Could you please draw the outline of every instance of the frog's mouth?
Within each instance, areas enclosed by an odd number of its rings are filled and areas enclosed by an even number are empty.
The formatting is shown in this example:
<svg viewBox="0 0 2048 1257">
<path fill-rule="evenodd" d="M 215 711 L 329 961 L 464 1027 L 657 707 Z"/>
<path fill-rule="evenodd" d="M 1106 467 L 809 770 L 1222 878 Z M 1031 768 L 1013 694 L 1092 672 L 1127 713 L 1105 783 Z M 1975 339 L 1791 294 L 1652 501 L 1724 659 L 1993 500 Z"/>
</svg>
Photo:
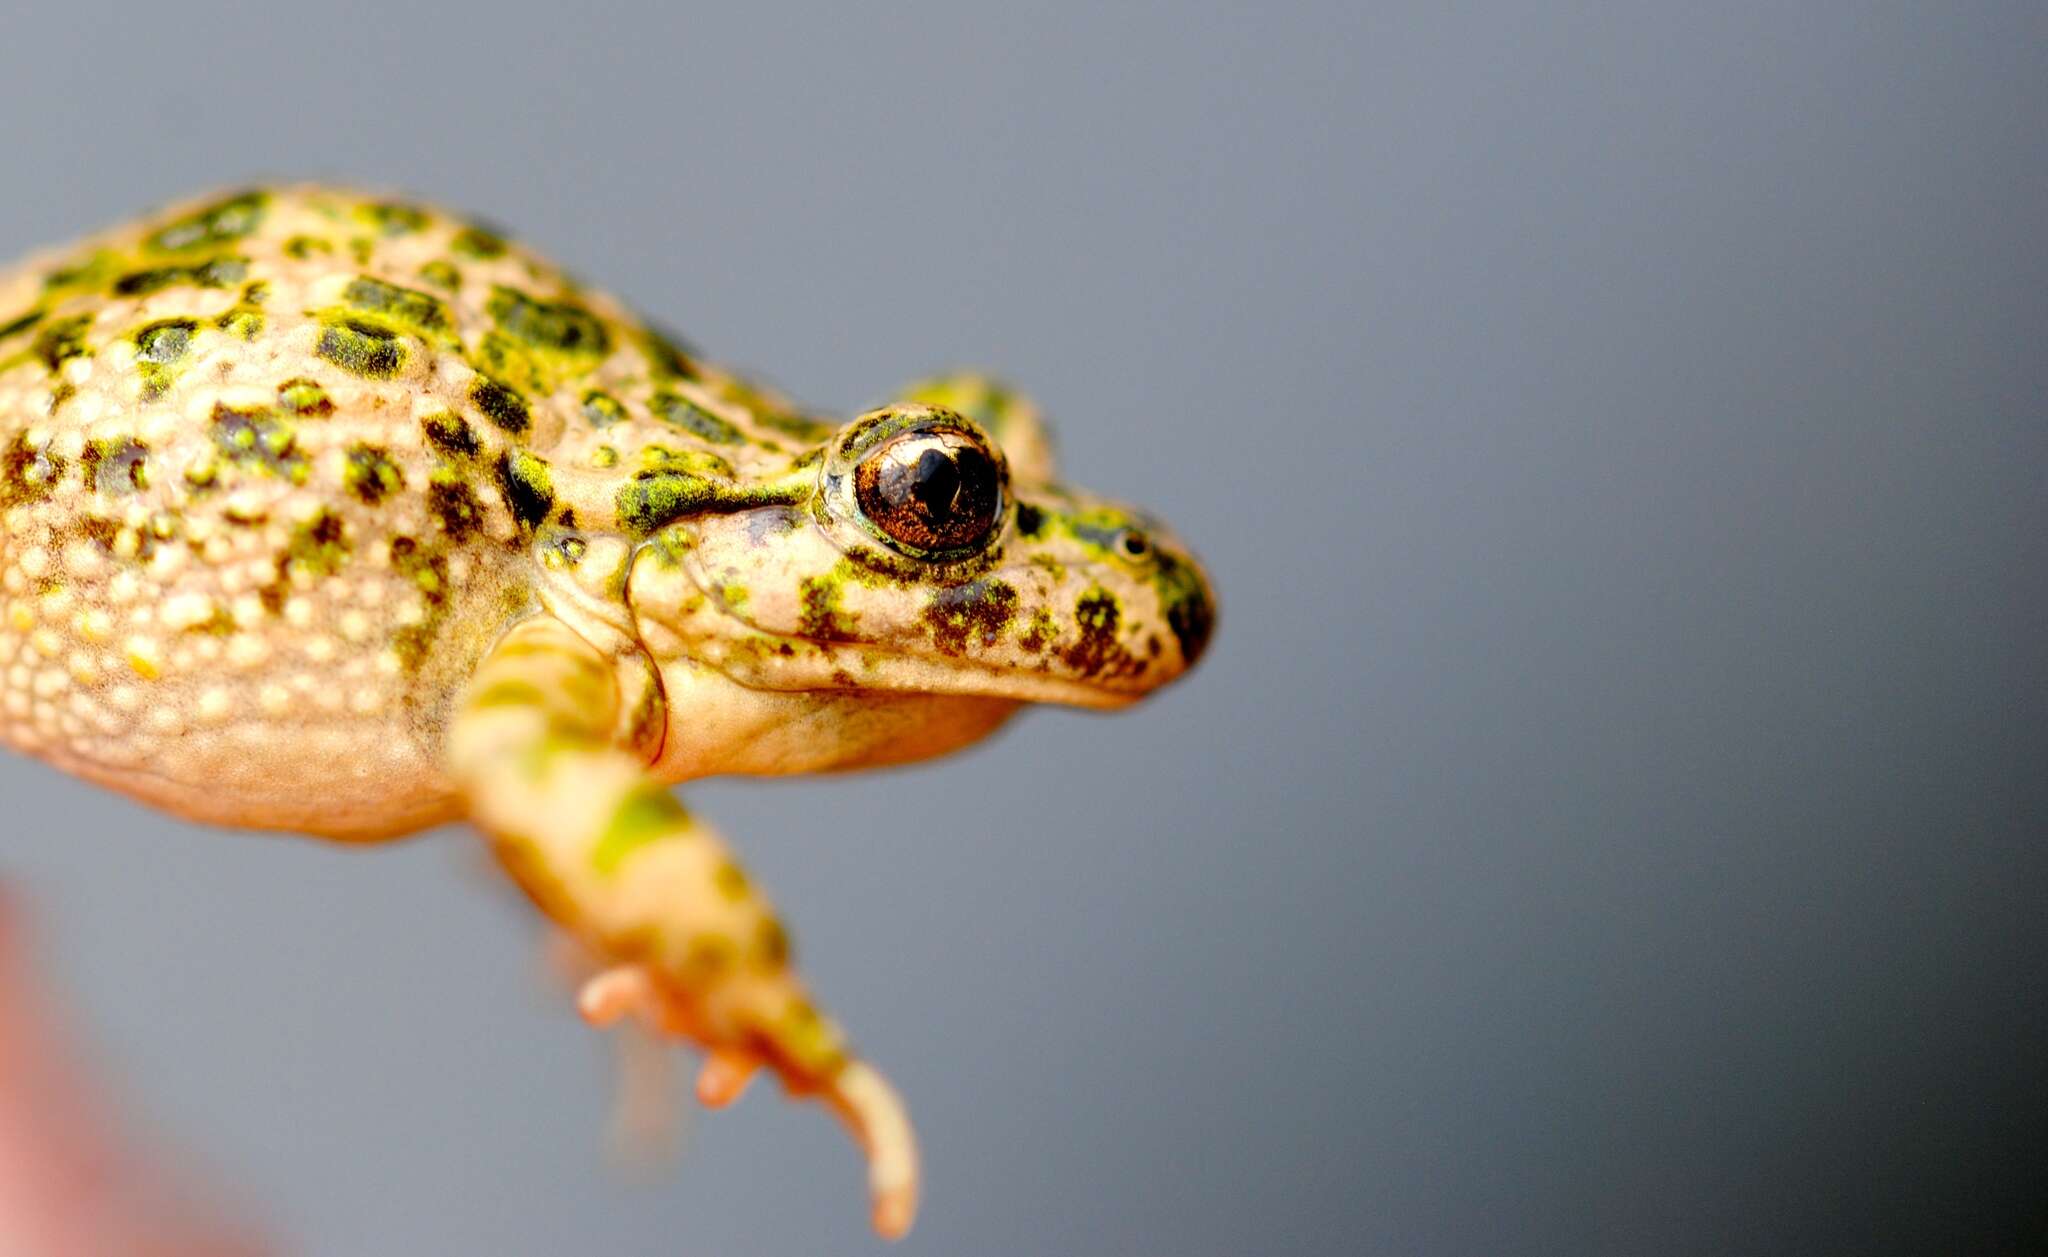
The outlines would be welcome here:
<svg viewBox="0 0 2048 1257">
<path fill-rule="evenodd" d="M 739 638 L 734 648 L 702 650 L 698 660 L 748 688 L 786 691 L 876 692 L 981 698 L 1110 710 L 1127 706 L 1148 694 L 1154 685 L 1123 688 L 1034 668 L 1022 669 L 935 653 L 771 631 L 727 607 L 726 618 L 752 631 Z"/>
<path fill-rule="evenodd" d="M 1183 670 L 1171 646 L 1145 657 L 1106 632 L 1100 618 L 1063 629 L 1050 613 L 1018 613 L 1016 585 L 998 576 L 916 596 L 915 614 L 904 615 L 901 589 L 867 603 L 814 579 L 801 582 L 792 596 L 765 598 L 757 587 L 737 596 L 733 583 L 710 580 L 699 564 L 684 563 L 713 623 L 697 623 L 689 652 L 694 660 L 749 688 L 783 691 L 880 692 L 985 698 L 1110 710 L 1135 702 Z"/>
</svg>

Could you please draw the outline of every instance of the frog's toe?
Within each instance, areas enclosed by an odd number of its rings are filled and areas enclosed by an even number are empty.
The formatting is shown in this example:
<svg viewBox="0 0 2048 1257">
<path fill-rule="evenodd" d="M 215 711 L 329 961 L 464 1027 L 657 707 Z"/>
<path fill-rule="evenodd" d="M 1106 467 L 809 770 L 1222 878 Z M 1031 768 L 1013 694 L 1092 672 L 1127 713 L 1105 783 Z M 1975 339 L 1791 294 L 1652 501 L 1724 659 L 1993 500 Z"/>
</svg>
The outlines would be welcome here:
<svg viewBox="0 0 2048 1257">
<path fill-rule="evenodd" d="M 696 1094 L 700 1102 L 708 1108 L 725 1108 L 738 1100 L 761 1065 L 759 1058 L 747 1053 L 725 1049 L 714 1049 L 707 1054 L 696 1081 Z"/>
<path fill-rule="evenodd" d="M 656 988 L 648 970 L 642 964 L 618 965 L 600 972 L 583 983 L 577 997 L 578 1011 L 588 1024 L 600 1028 L 610 1026 L 629 1014 L 643 1015 L 652 1024 L 657 1024 L 658 1005 Z"/>
<path fill-rule="evenodd" d="M 906 1110 L 896 1091 L 879 1072 L 860 1060 L 852 1060 L 842 1067 L 827 1089 L 827 1100 L 850 1128 L 868 1157 L 873 1227 L 883 1238 L 896 1239 L 907 1233 L 916 1215 L 919 1187 L 919 1166 L 915 1135 Z"/>
</svg>

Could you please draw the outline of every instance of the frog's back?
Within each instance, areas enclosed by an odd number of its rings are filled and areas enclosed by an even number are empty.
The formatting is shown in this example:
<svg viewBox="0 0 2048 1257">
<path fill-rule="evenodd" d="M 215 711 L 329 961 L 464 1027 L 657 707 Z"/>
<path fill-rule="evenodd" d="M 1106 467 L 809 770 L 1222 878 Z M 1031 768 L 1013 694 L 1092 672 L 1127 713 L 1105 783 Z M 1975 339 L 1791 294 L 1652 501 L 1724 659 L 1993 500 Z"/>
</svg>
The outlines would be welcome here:
<svg viewBox="0 0 2048 1257">
<path fill-rule="evenodd" d="M 576 525 L 576 496 L 553 469 L 617 461 L 619 437 L 647 430 L 647 399 L 664 380 L 704 382 L 680 351 L 489 230 L 438 212 L 328 187 L 252 191 L 180 206 L 0 275 L 0 737 L 14 747 L 198 819 L 341 834 L 399 832 L 446 815 L 452 804 L 439 753 L 451 701 L 483 652 L 533 605 L 538 531 Z M 786 435 L 766 455 L 787 462 Z"/>
</svg>

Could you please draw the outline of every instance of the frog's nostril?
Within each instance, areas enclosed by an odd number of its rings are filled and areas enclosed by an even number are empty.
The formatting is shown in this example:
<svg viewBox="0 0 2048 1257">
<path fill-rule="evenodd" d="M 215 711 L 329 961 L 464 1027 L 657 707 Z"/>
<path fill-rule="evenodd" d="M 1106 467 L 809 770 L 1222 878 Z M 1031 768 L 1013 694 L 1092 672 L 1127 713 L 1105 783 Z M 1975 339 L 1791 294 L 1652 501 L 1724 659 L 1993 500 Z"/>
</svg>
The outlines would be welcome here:
<svg viewBox="0 0 2048 1257">
<path fill-rule="evenodd" d="M 1132 558 L 1143 557 L 1151 551 L 1151 542 L 1144 532 L 1137 529 L 1125 529 L 1120 538 L 1120 547 L 1123 553 Z"/>
</svg>

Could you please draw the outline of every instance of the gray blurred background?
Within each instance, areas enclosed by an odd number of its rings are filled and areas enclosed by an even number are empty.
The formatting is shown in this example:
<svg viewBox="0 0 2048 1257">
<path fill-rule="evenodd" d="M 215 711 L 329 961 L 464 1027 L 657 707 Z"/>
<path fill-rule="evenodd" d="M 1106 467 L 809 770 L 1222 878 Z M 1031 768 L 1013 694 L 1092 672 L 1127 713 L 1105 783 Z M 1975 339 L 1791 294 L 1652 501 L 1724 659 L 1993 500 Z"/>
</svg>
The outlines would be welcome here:
<svg viewBox="0 0 2048 1257">
<path fill-rule="evenodd" d="M 0 252 L 19 253 L 199 188 L 272 174 L 340 176 L 475 209 L 808 402 L 850 411 L 932 367 L 992 364 L 1049 405 L 1073 479 L 1157 508 L 1209 559 L 1224 602 L 1220 639 L 1197 676 L 1121 718 L 1039 711 L 969 755 L 889 776 L 695 787 L 787 910 L 820 993 L 908 1094 L 930 1157 L 928 1208 L 903 1254 L 1619 1253 L 2015 1250 L 2048 1243 L 2048 757 L 2048 498 L 2048 16 L 2039 5 L 1473 5 L 843 6 L 270 6 L 233 15 L 192 1 L 161 8 L 39 5 L 0 30 Z M 0 871 L 33 906 L 46 960 L 130 1114 L 302 1254 L 867 1253 L 857 1156 L 831 1122 L 767 1088 L 696 1124 L 682 1164 L 636 1187 L 603 1162 L 608 1050 L 535 975 L 535 921 L 459 829 L 372 852 L 205 832 L 10 758 Z"/>
</svg>

